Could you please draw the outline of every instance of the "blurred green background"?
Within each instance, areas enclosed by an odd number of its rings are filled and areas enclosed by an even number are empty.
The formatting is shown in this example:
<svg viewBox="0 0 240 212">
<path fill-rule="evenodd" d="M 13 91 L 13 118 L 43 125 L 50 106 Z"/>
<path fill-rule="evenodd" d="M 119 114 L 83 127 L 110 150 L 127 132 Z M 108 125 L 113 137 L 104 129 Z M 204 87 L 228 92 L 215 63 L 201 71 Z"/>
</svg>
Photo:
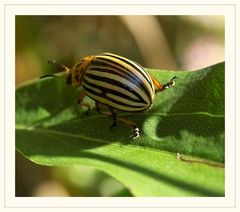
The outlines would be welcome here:
<svg viewBox="0 0 240 212">
<path fill-rule="evenodd" d="M 202 68 L 224 60 L 224 16 L 16 16 L 16 86 L 30 79 L 38 78 L 44 74 L 58 72 L 57 68 L 48 64 L 47 59 L 54 59 L 70 67 L 76 62 L 85 56 L 105 52 L 111 52 L 128 58 L 136 61 L 145 67 L 158 69 L 181 70 L 193 70 Z M 16 196 L 131 196 L 131 193 L 118 182 L 106 174 L 91 168 L 74 166 L 72 167 L 55 167 L 51 168 L 36 165 L 26 159 L 16 151 Z"/>
</svg>

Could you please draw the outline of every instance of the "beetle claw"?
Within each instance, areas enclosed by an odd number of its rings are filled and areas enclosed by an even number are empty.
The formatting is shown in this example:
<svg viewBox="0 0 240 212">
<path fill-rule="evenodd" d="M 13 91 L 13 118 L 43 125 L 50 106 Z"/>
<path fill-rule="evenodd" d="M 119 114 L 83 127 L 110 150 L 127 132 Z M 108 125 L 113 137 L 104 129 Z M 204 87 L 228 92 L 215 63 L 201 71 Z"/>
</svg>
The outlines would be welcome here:
<svg viewBox="0 0 240 212">
<path fill-rule="evenodd" d="M 175 81 L 174 80 L 178 78 L 175 76 L 174 76 L 170 81 L 163 85 L 164 88 L 166 89 L 171 87 L 175 85 Z"/>
<path fill-rule="evenodd" d="M 134 135 L 132 139 L 136 139 L 136 138 L 140 137 L 139 128 L 138 127 L 134 127 Z"/>
</svg>

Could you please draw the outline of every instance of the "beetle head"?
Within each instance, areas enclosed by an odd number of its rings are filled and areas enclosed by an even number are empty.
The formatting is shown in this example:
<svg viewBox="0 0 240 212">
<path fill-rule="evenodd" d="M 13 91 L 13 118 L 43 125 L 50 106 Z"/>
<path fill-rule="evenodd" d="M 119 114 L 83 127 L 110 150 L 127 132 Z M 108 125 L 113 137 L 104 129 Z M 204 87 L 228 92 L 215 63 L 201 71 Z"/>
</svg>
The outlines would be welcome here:
<svg viewBox="0 0 240 212">
<path fill-rule="evenodd" d="M 96 56 L 88 56 L 84 58 L 81 61 L 76 63 L 69 72 L 68 76 L 67 77 L 67 84 L 71 84 L 74 88 L 75 87 L 81 86 L 83 78 L 83 76 L 85 72 L 88 68 L 91 62 L 94 58 Z"/>
<path fill-rule="evenodd" d="M 81 86 L 84 74 L 91 62 L 95 57 L 96 56 L 88 56 L 84 58 L 79 62 L 78 62 L 70 69 L 64 65 L 54 60 L 49 60 L 48 62 L 52 64 L 60 67 L 64 69 L 66 73 L 67 77 L 66 78 L 66 84 L 75 87 Z M 55 77 L 57 76 L 52 74 L 50 75 L 45 75 L 40 78 L 51 77 Z"/>
</svg>

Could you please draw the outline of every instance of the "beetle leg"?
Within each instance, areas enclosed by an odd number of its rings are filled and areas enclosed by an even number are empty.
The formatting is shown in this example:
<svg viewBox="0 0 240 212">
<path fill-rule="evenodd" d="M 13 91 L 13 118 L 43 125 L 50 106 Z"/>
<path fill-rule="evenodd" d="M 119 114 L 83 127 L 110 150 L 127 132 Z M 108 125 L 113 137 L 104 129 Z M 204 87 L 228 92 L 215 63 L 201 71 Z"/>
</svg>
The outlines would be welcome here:
<svg viewBox="0 0 240 212">
<path fill-rule="evenodd" d="M 100 102 L 99 104 L 96 100 L 95 103 L 95 107 L 97 112 L 100 113 L 101 113 L 100 106 Z"/>
<path fill-rule="evenodd" d="M 174 86 L 175 82 L 174 80 L 178 77 L 174 76 L 170 81 L 163 85 L 164 88 L 166 89 L 171 87 Z"/>
<path fill-rule="evenodd" d="M 96 102 L 95 103 L 95 104 L 97 112 L 99 112 L 99 113 L 104 115 L 111 116 L 113 119 L 113 123 L 110 127 L 110 130 L 114 127 L 116 126 L 116 118 L 117 114 L 112 107 L 109 107 L 109 111 L 101 111 L 100 108 L 100 103 Z"/>
<path fill-rule="evenodd" d="M 100 103 L 96 102 L 95 103 L 97 112 L 98 112 L 105 115 L 110 116 L 113 118 L 113 123 L 110 127 L 110 130 L 114 127 L 116 126 L 116 122 L 117 120 L 122 122 L 128 126 L 133 129 L 134 135 L 133 134 L 133 139 L 135 139 L 140 136 L 139 132 L 139 128 L 137 127 L 135 122 L 130 120 L 127 120 L 123 118 L 117 117 L 117 113 L 115 111 L 112 107 L 109 107 L 109 111 L 104 111 L 104 112 L 100 110 Z"/>
<path fill-rule="evenodd" d="M 83 114 L 86 115 L 89 113 L 91 107 L 89 103 L 82 102 L 82 101 L 86 95 L 83 91 L 80 91 L 77 101 L 77 103 L 79 106 L 83 106 L 87 108 L 87 111 Z"/>
<path fill-rule="evenodd" d="M 109 108 L 111 115 L 112 119 L 113 117 L 113 123 L 110 127 L 110 131 L 113 127 L 117 126 L 116 125 L 117 114 L 112 107 L 109 107 Z"/>
<path fill-rule="evenodd" d="M 163 83 L 162 85 L 159 81 L 158 83 L 158 79 L 157 81 L 154 77 L 151 76 L 151 78 L 155 87 L 156 87 L 158 91 L 163 91 L 164 90 Z"/>
<path fill-rule="evenodd" d="M 133 134 L 134 132 L 133 139 L 139 138 L 138 137 L 140 136 L 139 129 L 136 125 L 136 123 L 134 121 L 128 120 L 121 118 L 118 117 L 117 119 L 122 122 L 125 123 L 125 124 L 133 129 Z"/>
<path fill-rule="evenodd" d="M 111 115 L 112 119 L 113 117 L 113 123 L 110 128 L 110 130 L 114 127 L 116 126 L 116 122 L 117 120 L 122 122 L 128 126 L 133 129 L 133 134 L 134 132 L 133 139 L 134 139 L 138 138 L 140 136 L 139 129 L 136 125 L 137 124 L 133 121 L 118 117 L 117 118 L 117 113 L 115 112 L 113 108 L 109 107 L 109 108 Z"/>
<path fill-rule="evenodd" d="M 168 82 L 164 84 L 161 83 L 153 77 L 151 75 L 151 78 L 153 82 L 153 83 L 157 89 L 157 91 L 162 91 L 173 86 L 175 83 L 175 81 L 174 81 L 177 77 L 175 76 Z"/>
</svg>

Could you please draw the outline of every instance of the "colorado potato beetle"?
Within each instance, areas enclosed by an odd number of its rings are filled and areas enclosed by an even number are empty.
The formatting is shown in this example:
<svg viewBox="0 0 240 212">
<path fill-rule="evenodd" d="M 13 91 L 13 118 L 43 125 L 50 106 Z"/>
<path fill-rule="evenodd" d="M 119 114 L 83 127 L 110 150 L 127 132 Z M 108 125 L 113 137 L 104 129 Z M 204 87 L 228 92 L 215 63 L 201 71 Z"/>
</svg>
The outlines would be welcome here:
<svg viewBox="0 0 240 212">
<path fill-rule="evenodd" d="M 96 110 L 102 114 L 112 117 L 113 123 L 110 128 L 116 126 L 116 120 L 121 121 L 133 129 L 133 139 L 137 138 L 140 134 L 135 122 L 118 117 L 117 116 L 117 110 L 132 112 L 138 112 L 146 110 L 152 106 L 155 94 L 155 90 L 162 91 L 174 85 L 174 76 L 168 83 L 164 84 L 159 82 L 153 77 L 140 65 L 138 63 L 118 55 L 110 53 L 103 53 L 96 55 L 91 55 L 84 58 L 79 62 L 78 62 L 70 69 L 63 65 L 56 62 L 52 62 L 64 68 L 67 73 L 66 81 L 67 85 L 70 85 L 74 87 L 82 87 L 82 88 L 78 97 L 78 104 L 87 107 L 90 111 L 90 105 L 82 102 L 86 95 L 95 101 Z M 100 105 L 102 104 L 108 107 L 110 111 L 100 111 Z M 54 75 L 45 75 L 40 78 L 48 77 Z"/>
</svg>

